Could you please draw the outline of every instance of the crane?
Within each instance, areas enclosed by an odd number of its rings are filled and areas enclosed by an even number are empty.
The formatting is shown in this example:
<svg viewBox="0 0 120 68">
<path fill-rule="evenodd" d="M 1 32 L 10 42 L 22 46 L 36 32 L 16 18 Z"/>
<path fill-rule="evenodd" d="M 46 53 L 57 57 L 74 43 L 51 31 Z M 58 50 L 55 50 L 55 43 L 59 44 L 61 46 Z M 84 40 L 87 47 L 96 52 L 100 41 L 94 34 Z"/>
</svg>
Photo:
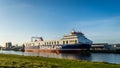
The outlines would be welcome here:
<svg viewBox="0 0 120 68">
<path fill-rule="evenodd" d="M 38 38 L 40 41 L 43 41 L 43 38 L 42 37 L 38 37 L 32 36 L 31 38 L 31 42 L 33 42 L 35 38 L 35 40 L 36 42 Z"/>
</svg>

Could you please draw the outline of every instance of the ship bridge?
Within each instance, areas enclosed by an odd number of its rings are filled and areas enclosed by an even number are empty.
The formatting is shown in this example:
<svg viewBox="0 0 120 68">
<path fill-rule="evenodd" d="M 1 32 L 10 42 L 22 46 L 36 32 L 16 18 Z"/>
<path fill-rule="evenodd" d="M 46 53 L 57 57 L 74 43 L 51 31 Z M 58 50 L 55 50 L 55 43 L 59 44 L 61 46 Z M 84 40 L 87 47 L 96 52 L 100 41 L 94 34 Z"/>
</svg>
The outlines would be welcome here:
<svg viewBox="0 0 120 68">
<path fill-rule="evenodd" d="M 92 41 L 86 38 L 83 33 L 78 31 L 77 33 L 74 29 L 73 31 L 71 31 L 69 35 L 65 35 L 61 40 L 63 41 L 63 44 L 90 44 L 91 46 L 92 42 Z"/>
</svg>

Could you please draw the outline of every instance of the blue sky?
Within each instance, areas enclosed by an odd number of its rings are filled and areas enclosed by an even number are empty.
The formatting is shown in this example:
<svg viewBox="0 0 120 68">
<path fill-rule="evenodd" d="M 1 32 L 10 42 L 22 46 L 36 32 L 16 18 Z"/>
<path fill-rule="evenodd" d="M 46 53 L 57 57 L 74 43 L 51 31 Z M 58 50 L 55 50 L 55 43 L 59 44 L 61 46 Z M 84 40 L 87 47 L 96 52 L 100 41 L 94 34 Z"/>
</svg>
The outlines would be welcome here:
<svg viewBox="0 0 120 68">
<path fill-rule="evenodd" d="M 4 45 L 5 42 L 9 42 L 10 41 L 14 43 L 12 44 L 27 42 L 25 41 L 30 41 L 30 37 L 33 36 L 41 36 L 46 40 L 53 39 L 57 39 L 62 38 L 63 35 L 67 34 L 74 28 L 78 31 L 82 31 L 89 39 L 94 40 L 92 41 L 96 43 L 100 42 L 115 43 L 120 43 L 120 1 L 118 0 L 0 0 L 0 44 L 3 45 Z"/>
</svg>

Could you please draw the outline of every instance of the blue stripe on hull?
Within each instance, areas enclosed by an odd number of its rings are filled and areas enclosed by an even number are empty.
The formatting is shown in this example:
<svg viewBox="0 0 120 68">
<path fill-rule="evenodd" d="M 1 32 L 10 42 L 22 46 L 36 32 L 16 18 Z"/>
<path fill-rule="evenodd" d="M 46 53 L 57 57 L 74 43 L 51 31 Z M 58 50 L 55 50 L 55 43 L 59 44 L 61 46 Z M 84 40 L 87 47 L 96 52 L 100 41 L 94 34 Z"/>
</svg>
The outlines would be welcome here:
<svg viewBox="0 0 120 68">
<path fill-rule="evenodd" d="M 61 49 L 88 49 L 92 46 L 91 45 L 87 44 L 76 44 L 74 45 L 63 45 Z"/>
</svg>

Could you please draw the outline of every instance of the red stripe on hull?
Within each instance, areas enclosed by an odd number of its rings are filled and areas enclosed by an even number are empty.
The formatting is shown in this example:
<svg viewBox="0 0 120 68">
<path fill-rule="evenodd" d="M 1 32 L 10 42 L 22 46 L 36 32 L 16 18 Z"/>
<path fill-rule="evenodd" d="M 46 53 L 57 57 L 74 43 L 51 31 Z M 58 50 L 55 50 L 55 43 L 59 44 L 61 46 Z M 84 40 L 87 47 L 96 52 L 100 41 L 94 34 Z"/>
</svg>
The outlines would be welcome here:
<svg viewBox="0 0 120 68">
<path fill-rule="evenodd" d="M 41 50 L 35 49 L 25 49 L 25 52 L 42 52 L 55 53 L 78 53 L 87 51 L 88 50 L 75 49 L 67 49 L 61 50 L 49 49 L 39 49 Z"/>
</svg>

